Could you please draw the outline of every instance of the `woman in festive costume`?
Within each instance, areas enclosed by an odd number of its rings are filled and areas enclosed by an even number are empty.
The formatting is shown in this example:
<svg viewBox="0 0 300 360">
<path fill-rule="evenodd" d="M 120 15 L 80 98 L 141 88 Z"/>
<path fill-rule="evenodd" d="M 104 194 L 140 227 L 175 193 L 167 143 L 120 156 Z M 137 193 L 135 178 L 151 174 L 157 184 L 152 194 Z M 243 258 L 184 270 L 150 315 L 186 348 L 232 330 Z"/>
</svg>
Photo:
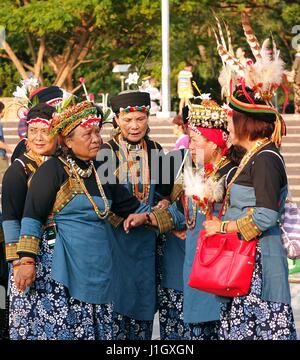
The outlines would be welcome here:
<svg viewBox="0 0 300 360">
<path fill-rule="evenodd" d="M 199 232 L 202 228 L 202 224 L 205 219 L 205 209 L 200 206 L 200 202 L 191 197 L 198 194 L 194 190 L 202 179 L 196 167 L 195 175 L 190 174 L 185 194 L 179 186 L 175 186 L 170 199 L 180 199 L 183 195 L 184 210 L 186 218 L 186 224 L 188 228 L 186 234 L 184 263 L 172 264 L 173 270 L 169 269 L 174 273 L 177 266 L 183 266 L 183 288 L 162 288 L 161 292 L 162 302 L 161 317 L 160 321 L 165 339 L 179 338 L 192 340 L 197 339 L 218 339 L 220 305 L 213 295 L 190 288 L 188 285 L 188 281 L 196 249 L 196 245 Z M 203 94 L 201 104 L 191 104 L 189 111 L 189 120 L 188 124 L 190 140 L 190 148 L 195 166 L 204 165 L 199 160 L 203 154 L 206 171 L 205 181 L 214 187 L 215 194 L 214 201 L 221 201 L 224 190 L 224 182 L 230 178 L 230 173 L 234 173 L 235 165 L 224 156 L 227 149 L 227 133 L 223 130 L 226 128 L 227 112 L 207 96 Z M 136 214 L 130 216 L 124 223 L 129 228 L 144 222 L 148 214 Z M 177 215 L 171 207 L 164 211 L 171 213 L 175 229 L 179 225 Z M 160 223 L 150 212 L 150 218 L 152 225 L 160 227 Z M 174 254 L 167 252 L 163 256 L 170 259 Z"/>
<path fill-rule="evenodd" d="M 39 103 L 45 103 L 52 107 L 57 108 L 63 101 L 64 94 L 62 89 L 56 86 L 50 86 L 48 87 L 40 87 L 32 90 L 28 97 L 28 101 L 27 108 L 23 106 L 18 110 L 19 122 L 18 129 L 19 135 L 21 139 L 14 150 L 11 158 L 11 162 L 22 155 L 26 152 L 27 135 L 28 125 L 27 120 L 27 116 L 28 112 L 31 108 Z M 33 87 L 28 85 L 23 85 L 24 90 L 27 92 Z"/>
<path fill-rule="evenodd" d="M 40 167 L 32 179 L 26 200 L 17 252 L 20 257 L 19 266 L 12 292 L 15 297 L 10 316 L 10 335 L 12 339 L 95 339 L 108 340 L 113 338 L 111 282 L 112 261 L 111 256 L 111 237 L 106 219 L 111 210 L 124 217 L 139 207 L 139 202 L 129 194 L 121 185 L 102 185 L 93 161 L 99 149 L 101 141 L 100 133 L 101 121 L 96 108 L 87 101 L 68 108 L 62 112 L 56 114 L 51 125 L 51 133 L 61 135 L 61 154 L 51 158 Z M 23 298 L 31 300 L 31 307 L 24 306 Z"/>
<path fill-rule="evenodd" d="M 113 229 L 115 239 L 113 243 L 114 297 L 114 331 L 116 339 L 147 340 L 151 339 L 154 315 L 157 309 L 156 300 L 156 257 L 155 253 L 157 233 L 155 229 L 143 226 L 132 231 L 127 235 L 123 228 L 119 226 Z M 165 186 L 159 184 L 159 180 L 150 182 L 156 178 L 153 170 L 159 162 L 159 157 L 161 146 L 147 137 L 150 102 L 150 97 L 148 93 L 136 91 L 122 93 L 111 98 L 111 105 L 116 116 L 115 120 L 118 126 L 118 134 L 111 140 L 103 145 L 100 153 L 108 153 L 108 157 L 117 162 L 117 168 L 114 173 L 117 182 L 121 183 L 136 197 L 150 208 L 154 203 L 155 192 L 165 195 L 170 192 L 170 187 L 167 183 Z M 159 215 L 159 209 L 155 213 Z M 166 222 L 171 220 L 167 218 Z"/>
<path fill-rule="evenodd" d="M 6 260 L 11 263 L 15 259 L 17 259 L 16 249 L 27 190 L 29 180 L 41 163 L 54 153 L 56 146 L 56 137 L 48 136 L 46 130 L 54 110 L 49 104 L 57 106 L 63 101 L 63 92 L 59 87 L 53 86 L 36 89 L 27 97 L 27 93 L 39 84 L 33 79 L 22 81 L 22 88 L 18 87 L 18 91 L 14 93 L 17 99 L 28 101 L 27 107 L 22 106 L 18 111 L 18 116 L 21 116 L 24 137 L 15 148 L 11 158 L 11 164 L 6 173 L 2 186 L 2 207 L 4 214 L 4 228 L 6 247 Z M 37 106 L 32 105 L 37 103 Z"/>
<path fill-rule="evenodd" d="M 228 128 L 232 143 L 245 147 L 247 151 L 229 185 L 227 190 L 223 221 L 217 219 L 206 221 L 205 226 L 208 236 L 215 234 L 222 228 L 224 232 L 238 232 L 242 241 L 252 241 L 258 238 L 254 270 L 248 295 L 229 299 L 221 298 L 221 317 L 220 338 L 234 340 L 269 340 L 282 339 L 291 340 L 297 338 L 291 304 L 290 290 L 288 280 L 288 267 L 286 253 L 282 243 L 281 234 L 278 222 L 283 211 L 287 192 L 287 178 L 283 159 L 279 151 L 282 136 L 285 132 L 285 126 L 282 117 L 272 105 L 271 98 L 282 82 L 283 64 L 273 40 L 273 57 L 267 49 L 269 44 L 266 40 L 261 48 L 253 34 L 247 18 L 243 13 L 242 20 L 246 36 L 252 33 L 250 45 L 257 62 L 244 70 L 240 77 L 234 76 L 238 79 L 235 89 L 231 89 L 230 106 L 233 110 L 233 115 L 228 124 Z M 234 74 L 236 68 L 229 67 Z"/>
</svg>

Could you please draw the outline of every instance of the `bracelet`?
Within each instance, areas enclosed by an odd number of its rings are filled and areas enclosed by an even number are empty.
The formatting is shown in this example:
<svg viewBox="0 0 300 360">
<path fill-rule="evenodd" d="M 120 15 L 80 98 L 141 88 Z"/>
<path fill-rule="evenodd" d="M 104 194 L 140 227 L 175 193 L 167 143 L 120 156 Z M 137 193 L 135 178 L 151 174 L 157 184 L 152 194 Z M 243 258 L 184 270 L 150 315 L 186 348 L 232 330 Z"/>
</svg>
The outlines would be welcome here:
<svg viewBox="0 0 300 360">
<path fill-rule="evenodd" d="M 15 264 L 11 264 L 13 265 L 13 270 L 15 267 L 19 267 L 21 265 L 21 261 L 19 259 Z"/>
<path fill-rule="evenodd" d="M 146 221 L 145 225 L 147 225 L 151 226 L 152 225 L 151 216 L 150 218 L 150 213 L 146 213 Z"/>
<path fill-rule="evenodd" d="M 229 222 L 230 221 L 223 221 L 222 220 L 221 225 L 219 233 L 223 234 L 227 233 L 227 226 Z"/>
<path fill-rule="evenodd" d="M 14 260 L 13 264 L 12 262 L 12 267 L 15 268 L 15 267 L 19 267 L 21 263 L 20 259 L 16 260 Z"/>
</svg>

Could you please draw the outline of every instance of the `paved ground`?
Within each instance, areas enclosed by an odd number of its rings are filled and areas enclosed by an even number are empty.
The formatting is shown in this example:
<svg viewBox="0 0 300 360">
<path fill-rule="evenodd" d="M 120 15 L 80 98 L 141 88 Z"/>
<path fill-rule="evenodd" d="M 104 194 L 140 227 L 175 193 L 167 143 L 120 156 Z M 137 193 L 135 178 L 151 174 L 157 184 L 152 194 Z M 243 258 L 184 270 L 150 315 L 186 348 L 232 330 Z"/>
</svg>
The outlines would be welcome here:
<svg viewBox="0 0 300 360">
<path fill-rule="evenodd" d="M 299 284 L 291 284 L 292 304 L 296 325 L 298 338 L 300 341 L 300 283 Z M 159 327 L 158 314 L 156 314 L 154 324 L 153 334 L 152 338 L 153 340 L 158 339 L 159 339 L 160 336 L 159 331 Z M 298 277 L 299 281 L 300 282 L 300 274 Z"/>
</svg>

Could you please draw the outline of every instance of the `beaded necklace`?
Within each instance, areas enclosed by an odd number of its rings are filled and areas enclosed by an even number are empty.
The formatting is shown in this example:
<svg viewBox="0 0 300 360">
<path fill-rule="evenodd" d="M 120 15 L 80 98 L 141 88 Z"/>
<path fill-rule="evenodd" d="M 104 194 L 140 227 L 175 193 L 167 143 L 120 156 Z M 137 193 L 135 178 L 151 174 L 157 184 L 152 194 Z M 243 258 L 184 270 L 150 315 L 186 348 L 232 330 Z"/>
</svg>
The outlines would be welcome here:
<svg viewBox="0 0 300 360">
<path fill-rule="evenodd" d="M 190 199 L 192 203 L 192 216 L 190 219 L 189 214 L 189 209 L 188 204 L 189 198 L 185 196 L 184 192 L 182 192 L 182 201 L 184 205 L 184 209 L 186 222 L 187 228 L 190 230 L 194 228 L 196 223 L 197 208 L 197 204 L 195 200 L 191 198 Z"/>
<path fill-rule="evenodd" d="M 187 226 L 190 230 L 194 228 L 196 223 L 197 209 L 198 208 L 197 201 L 192 198 L 189 199 L 192 201 L 192 216 L 190 219 L 189 215 L 188 200 L 183 191 L 182 196 L 182 201 L 184 205 L 184 209 L 186 221 Z M 213 170 L 208 173 L 205 174 L 207 179 L 209 178 L 213 178 L 213 177 L 217 179 L 217 172 L 222 168 L 227 165 L 230 161 L 225 157 L 227 156 L 223 156 L 216 164 L 213 168 Z M 201 212 L 199 208 L 199 213 Z"/>
<path fill-rule="evenodd" d="M 38 167 L 44 162 L 46 161 L 48 157 L 46 156 L 41 155 L 37 154 L 31 150 L 28 151 L 28 152 L 24 154 L 26 156 L 32 160 L 36 163 Z"/>
<path fill-rule="evenodd" d="M 67 159 L 67 161 L 70 165 L 80 177 L 85 178 L 87 178 L 91 176 L 93 169 L 93 164 L 92 160 L 89 161 L 89 165 L 87 169 L 83 169 L 79 167 L 76 163 L 74 159 L 72 159 L 68 154 Z"/>
<path fill-rule="evenodd" d="M 148 154 L 146 141 L 143 139 L 139 146 L 135 150 L 128 144 L 126 144 L 122 137 L 121 133 L 118 138 L 119 145 L 122 149 L 126 162 L 127 162 L 131 177 L 132 193 L 136 197 L 141 201 L 145 203 L 148 201 L 150 190 L 150 175 L 148 159 Z M 140 174 L 142 177 L 142 191 L 139 191 L 139 180 Z M 132 152 L 135 152 L 134 157 L 132 156 Z"/>
<path fill-rule="evenodd" d="M 102 185 L 96 170 L 94 166 L 93 162 L 91 162 L 91 168 L 95 175 L 97 185 L 102 199 L 104 203 L 104 210 L 102 213 L 99 209 L 94 201 L 92 197 L 89 193 L 81 177 L 82 177 L 78 172 L 73 163 L 74 159 L 72 162 L 67 160 L 70 168 L 72 172 L 75 176 L 78 182 L 82 188 L 85 194 L 91 203 L 93 207 L 95 212 L 100 220 L 103 220 L 108 216 L 110 209 L 109 203 L 107 199 Z"/>
</svg>

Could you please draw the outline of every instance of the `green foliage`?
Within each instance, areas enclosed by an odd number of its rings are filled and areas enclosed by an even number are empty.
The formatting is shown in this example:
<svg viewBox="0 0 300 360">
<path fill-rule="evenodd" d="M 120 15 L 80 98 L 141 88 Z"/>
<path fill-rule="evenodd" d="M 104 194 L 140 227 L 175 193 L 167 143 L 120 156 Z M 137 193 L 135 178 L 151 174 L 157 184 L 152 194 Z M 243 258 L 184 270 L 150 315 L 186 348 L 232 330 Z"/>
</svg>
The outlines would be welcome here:
<svg viewBox="0 0 300 360">
<path fill-rule="evenodd" d="M 43 77 L 46 85 L 53 83 L 56 77 L 48 57 L 63 55 L 67 44 L 78 41 L 82 31 L 93 27 L 90 37 L 92 41 L 92 49 L 81 64 L 75 70 L 73 74 L 74 88 L 78 85 L 80 75 L 85 77 L 88 91 L 94 93 L 98 102 L 100 99 L 99 92 L 114 94 L 120 90 L 120 75 L 111 73 L 114 63 L 132 63 L 132 71 L 138 71 L 141 77 L 148 75 L 154 76 L 159 82 L 161 77 L 161 0 L 128 0 L 124 1 L 110 0 L 1 0 L 0 15 L 0 25 L 5 25 L 7 40 L 17 55 L 23 62 L 32 65 L 33 61 L 26 34 L 30 34 L 35 51 L 37 52 L 41 35 L 46 37 L 46 51 L 44 57 Z M 216 97 L 219 93 L 217 79 L 221 63 L 216 52 L 215 40 L 210 28 L 214 23 L 212 9 L 230 24 L 234 47 L 245 46 L 250 57 L 251 53 L 244 37 L 240 22 L 240 10 L 250 11 L 250 20 L 260 43 L 272 32 L 289 69 L 293 58 L 291 51 L 292 26 L 300 24 L 300 5 L 289 1 L 271 0 L 228 1 L 204 0 L 170 0 L 170 50 L 172 99 L 177 100 L 176 87 L 177 75 L 187 61 L 192 62 L 194 78 L 203 92 L 213 92 Z M 8 96 L 15 87 L 20 77 L 10 61 L 0 57 L 0 86 L 7 85 L 3 93 Z M 82 88 L 75 94 L 82 97 Z M 201 45 L 202 53 L 198 50 Z M 4 53 L 0 49 L 0 55 Z"/>
<path fill-rule="evenodd" d="M 282 18 L 285 23 L 290 27 L 294 26 L 295 25 L 300 25 L 300 4 L 295 3 L 293 4 L 289 4 L 284 7 L 282 11 Z"/>
<path fill-rule="evenodd" d="M 5 96 L 10 97 L 15 90 L 17 85 L 19 85 L 21 78 L 21 77 L 17 71 L 12 63 L 8 61 L 4 61 L 0 60 L 0 87 L 2 87 L 3 91 L 3 96 Z"/>
</svg>

